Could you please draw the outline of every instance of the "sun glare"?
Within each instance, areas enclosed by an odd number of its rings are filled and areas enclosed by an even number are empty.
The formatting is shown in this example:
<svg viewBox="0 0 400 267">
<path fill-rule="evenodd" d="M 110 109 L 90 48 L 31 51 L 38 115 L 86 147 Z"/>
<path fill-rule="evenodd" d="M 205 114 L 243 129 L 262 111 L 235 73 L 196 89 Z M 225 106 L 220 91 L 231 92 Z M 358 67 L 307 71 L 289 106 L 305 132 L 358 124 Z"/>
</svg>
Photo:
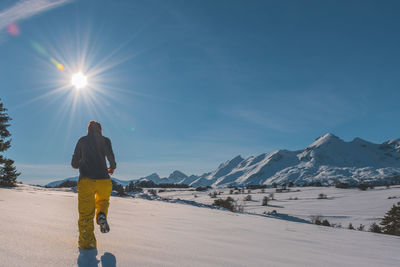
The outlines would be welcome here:
<svg viewBox="0 0 400 267">
<path fill-rule="evenodd" d="M 87 78 L 82 72 L 78 72 L 78 73 L 73 74 L 71 79 L 71 83 L 76 89 L 80 89 L 86 87 L 87 83 Z"/>
</svg>

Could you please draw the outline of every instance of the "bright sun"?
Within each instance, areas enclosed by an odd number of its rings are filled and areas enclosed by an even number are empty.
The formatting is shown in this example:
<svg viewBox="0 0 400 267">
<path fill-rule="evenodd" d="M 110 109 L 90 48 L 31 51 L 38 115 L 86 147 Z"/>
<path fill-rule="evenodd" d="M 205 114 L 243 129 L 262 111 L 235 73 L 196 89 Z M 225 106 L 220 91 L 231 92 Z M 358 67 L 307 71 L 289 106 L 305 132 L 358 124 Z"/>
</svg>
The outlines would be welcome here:
<svg viewBox="0 0 400 267">
<path fill-rule="evenodd" d="M 82 72 L 78 72 L 74 74 L 73 74 L 71 79 L 71 83 L 76 89 L 80 89 L 85 87 L 87 84 L 87 78 Z"/>
</svg>

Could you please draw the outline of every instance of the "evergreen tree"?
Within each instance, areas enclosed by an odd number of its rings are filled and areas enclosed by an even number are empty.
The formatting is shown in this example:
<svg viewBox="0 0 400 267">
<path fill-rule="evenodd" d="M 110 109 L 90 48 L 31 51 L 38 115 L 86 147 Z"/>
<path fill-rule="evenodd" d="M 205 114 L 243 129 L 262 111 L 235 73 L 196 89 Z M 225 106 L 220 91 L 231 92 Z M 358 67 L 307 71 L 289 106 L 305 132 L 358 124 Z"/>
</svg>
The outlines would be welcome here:
<svg viewBox="0 0 400 267">
<path fill-rule="evenodd" d="M 5 158 L 4 156 L 0 154 L 0 186 L 16 186 L 17 178 L 20 174 L 16 170 L 13 160 Z M 10 126 L 9 122 L 12 119 L 8 116 L 6 107 L 5 109 L 0 99 L 0 153 L 4 153 L 7 149 L 11 147 L 11 141 L 10 137 L 11 135 L 7 128 Z"/>
<path fill-rule="evenodd" d="M 378 224 L 374 222 L 370 227 L 369 230 L 371 232 L 377 233 L 381 233 L 381 228 Z"/>
<path fill-rule="evenodd" d="M 385 216 L 382 220 L 380 224 L 382 225 L 381 230 L 382 228 L 382 233 L 387 234 L 400 236 L 400 201 L 397 205 L 393 205 L 393 207 L 387 212 Z"/>
</svg>

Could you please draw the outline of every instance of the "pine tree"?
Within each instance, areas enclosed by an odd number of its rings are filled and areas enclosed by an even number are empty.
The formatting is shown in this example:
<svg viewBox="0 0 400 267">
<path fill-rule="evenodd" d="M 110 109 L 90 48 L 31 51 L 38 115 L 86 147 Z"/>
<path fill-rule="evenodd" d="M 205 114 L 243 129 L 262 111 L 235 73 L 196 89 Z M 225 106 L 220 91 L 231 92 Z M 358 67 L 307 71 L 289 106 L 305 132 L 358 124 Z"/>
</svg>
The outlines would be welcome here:
<svg viewBox="0 0 400 267">
<path fill-rule="evenodd" d="M 378 224 L 374 222 L 373 225 L 372 223 L 369 229 L 370 232 L 379 233 L 381 233 L 381 228 Z"/>
<path fill-rule="evenodd" d="M 14 161 L 6 158 L 2 155 L 0 155 L 0 186 L 16 186 L 16 180 L 20 173 L 17 173 L 16 169 L 14 166 Z M 11 141 L 10 137 L 11 135 L 7 128 L 10 126 L 9 122 L 12 119 L 8 116 L 6 107 L 5 109 L 0 99 L 0 153 L 4 153 L 7 149 L 11 147 Z"/>
<path fill-rule="evenodd" d="M 381 230 L 382 228 L 382 233 L 387 234 L 400 236 L 400 203 L 399 201 L 398 205 L 393 205 L 393 207 L 387 212 L 385 216 L 382 220 L 380 224 L 382 225 Z"/>
</svg>

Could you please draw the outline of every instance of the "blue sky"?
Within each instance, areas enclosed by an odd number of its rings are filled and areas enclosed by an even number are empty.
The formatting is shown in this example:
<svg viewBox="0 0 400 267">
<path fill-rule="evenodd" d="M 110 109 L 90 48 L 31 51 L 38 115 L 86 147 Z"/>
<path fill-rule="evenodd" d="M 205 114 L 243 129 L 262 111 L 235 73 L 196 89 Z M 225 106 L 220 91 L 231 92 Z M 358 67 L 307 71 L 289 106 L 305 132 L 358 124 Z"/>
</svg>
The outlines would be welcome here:
<svg viewBox="0 0 400 267">
<path fill-rule="evenodd" d="M 34 8 L 21 1 L 2 1 L 0 7 L 0 96 L 13 120 L 10 129 L 13 135 L 12 147 L 7 153 L 22 173 L 20 180 L 27 183 L 46 183 L 53 180 L 77 175 L 77 171 L 70 168 L 70 161 L 76 141 L 86 133 L 88 121 L 93 119 L 102 123 L 104 135 L 111 138 L 118 164 L 115 176 L 122 179 L 138 178 L 155 172 L 165 177 L 177 169 L 189 174 L 198 174 L 215 169 L 219 164 L 240 154 L 245 157 L 283 148 L 293 150 L 303 148 L 325 133 L 331 132 L 348 141 L 358 137 L 377 143 L 400 137 L 399 110 L 400 28 L 400 3 L 396 1 L 181 1 L 177 0 L 121 1 L 90 1 L 36 0 Z M 72 73 L 80 70 L 88 74 L 89 86 L 79 92 L 69 84 Z M 8 23 L 16 23 L 21 31 L 17 37 L 7 34 Z M 67 68 L 61 72 L 50 61 L 51 57 Z"/>
</svg>

